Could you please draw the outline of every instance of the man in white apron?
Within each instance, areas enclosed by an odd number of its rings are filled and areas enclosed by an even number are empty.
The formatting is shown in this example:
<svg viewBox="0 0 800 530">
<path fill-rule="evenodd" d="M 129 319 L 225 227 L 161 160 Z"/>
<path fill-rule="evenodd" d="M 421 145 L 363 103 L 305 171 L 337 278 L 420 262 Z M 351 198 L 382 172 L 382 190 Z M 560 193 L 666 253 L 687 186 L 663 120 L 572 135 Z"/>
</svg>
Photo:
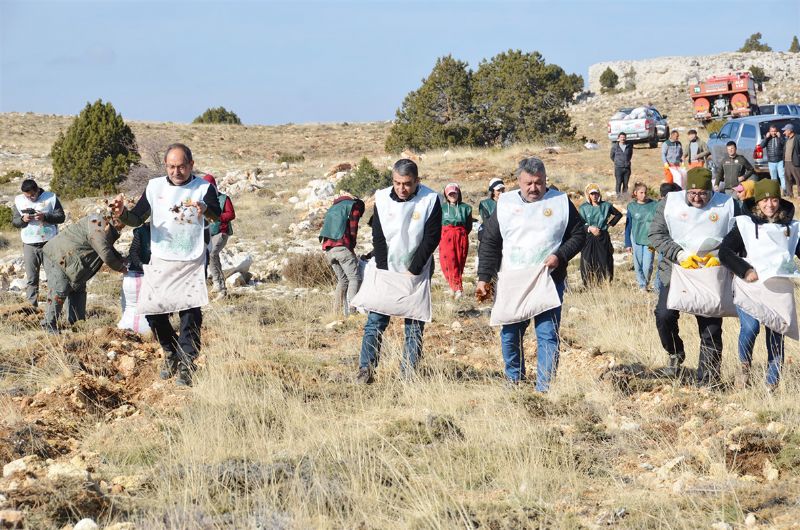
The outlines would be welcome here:
<svg viewBox="0 0 800 530">
<path fill-rule="evenodd" d="M 433 254 L 440 241 L 442 212 L 436 192 L 420 184 L 417 165 L 410 159 L 400 159 L 393 165 L 392 186 L 376 192 L 372 225 L 374 257 L 367 267 L 361 287 L 351 304 L 369 311 L 362 342 L 357 383 L 370 384 L 379 358 L 383 334 L 392 316 L 405 317 L 405 340 L 401 371 L 405 377 L 412 375 L 421 356 L 424 324 L 431 319 L 430 281 Z"/>
<path fill-rule="evenodd" d="M 670 377 L 678 375 L 685 358 L 684 344 L 679 334 L 679 311 L 667 307 L 673 266 L 694 255 L 702 257 L 709 254 L 716 256 L 721 242 L 733 225 L 737 205 L 729 195 L 712 192 L 712 174 L 707 168 L 692 168 L 687 174 L 687 189 L 669 193 L 658 206 L 649 230 L 649 241 L 662 256 L 658 272 L 662 285 L 655 310 L 656 325 L 662 345 L 669 355 L 669 364 L 662 372 Z M 696 315 L 701 340 L 697 376 L 698 385 L 719 385 L 722 354 L 722 318 Z"/>
<path fill-rule="evenodd" d="M 740 363 L 736 375 L 736 388 L 743 389 L 749 385 L 754 344 L 763 322 L 766 334 L 767 364 L 766 385 L 769 392 L 778 388 L 784 355 L 784 336 L 798 340 L 798 334 L 793 279 L 800 278 L 800 272 L 794 260 L 795 255 L 800 257 L 800 223 L 794 219 L 795 206 L 781 197 L 781 186 L 779 180 L 765 179 L 755 183 L 755 197 L 744 201 L 742 215 L 736 217 L 736 224 L 721 244 L 719 255 L 721 263 L 738 277 L 734 283 L 735 297 L 740 323 L 738 350 Z"/>
<path fill-rule="evenodd" d="M 168 146 L 165 155 L 166 176 L 150 179 L 145 191 L 134 207 L 128 211 L 120 194 L 113 203 L 114 212 L 124 224 L 136 227 L 151 219 L 151 263 L 144 266 L 143 284 L 137 303 L 137 311 L 147 316 L 148 323 L 164 351 L 165 359 L 160 375 L 166 379 L 177 373 L 176 384 L 183 386 L 191 385 L 191 378 L 195 367 L 194 362 L 200 351 L 202 318 L 201 306 L 208 304 L 204 273 L 205 250 L 203 217 L 211 221 L 218 220 L 221 212 L 216 189 L 203 179 L 192 174 L 193 160 L 191 150 L 181 143 Z M 180 313 L 180 333 L 176 333 L 169 321 L 170 314 L 176 311 Z"/>
<path fill-rule="evenodd" d="M 478 282 L 475 295 L 486 297 L 489 283 L 498 275 L 497 295 L 492 314 L 492 325 L 501 324 L 501 345 L 507 379 L 515 384 L 526 378 L 523 342 L 525 331 L 533 317 L 537 342 L 537 366 L 536 389 L 542 392 L 548 391 L 557 369 L 559 356 L 559 332 L 562 302 L 568 262 L 583 249 L 586 236 L 583 220 L 565 193 L 547 187 L 545 166 L 540 159 L 533 157 L 521 160 L 516 172 L 520 189 L 505 193 L 498 199 L 495 211 L 485 223 L 479 254 Z M 531 284 L 535 275 L 544 274 L 541 284 L 546 287 L 539 293 L 536 286 Z M 520 298 L 516 294 L 531 291 L 531 296 Z"/>
<path fill-rule="evenodd" d="M 26 295 L 28 300 L 34 307 L 38 307 L 39 274 L 43 261 L 42 249 L 46 243 L 55 237 L 58 232 L 58 224 L 65 222 L 65 214 L 60 202 L 54 193 L 40 189 L 34 179 L 25 179 L 21 185 L 21 194 L 16 196 L 12 210 L 12 224 L 16 227 L 21 229 L 21 237 L 23 244 L 23 253 L 26 275 Z"/>
</svg>

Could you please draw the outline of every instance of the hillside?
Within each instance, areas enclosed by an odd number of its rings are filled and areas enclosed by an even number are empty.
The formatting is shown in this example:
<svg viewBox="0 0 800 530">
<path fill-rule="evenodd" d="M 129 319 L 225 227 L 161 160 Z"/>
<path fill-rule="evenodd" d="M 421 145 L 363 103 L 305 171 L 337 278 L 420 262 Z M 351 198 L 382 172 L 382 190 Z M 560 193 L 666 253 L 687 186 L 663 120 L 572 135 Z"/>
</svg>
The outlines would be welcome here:
<svg viewBox="0 0 800 530">
<path fill-rule="evenodd" d="M 311 277 L 289 283 L 290 270 L 318 253 L 317 230 L 338 178 L 364 155 L 381 168 L 398 158 L 382 151 L 388 123 L 244 127 L 132 122 L 140 146 L 150 154 L 171 141 L 185 141 L 193 149 L 199 169 L 212 172 L 236 202 L 237 220 L 225 257 L 230 267 L 251 258 L 248 275 L 232 276 L 231 298 L 205 308 L 204 350 L 194 388 L 184 390 L 157 378 L 161 351 L 150 339 L 114 329 L 119 317 L 120 276 L 104 270 L 89 285 L 89 318 L 56 338 L 39 331 L 40 314 L 23 306 L 20 292 L 9 288 L 22 276 L 17 232 L 0 233 L 0 373 L 0 527 L 70 528 L 86 516 L 106 529 L 195 528 L 623 528 L 796 528 L 800 515 L 800 374 L 797 342 L 788 341 L 784 381 L 778 393 L 767 394 L 761 384 L 766 358 L 763 340 L 756 347 L 752 388 L 711 392 L 691 385 L 692 370 L 683 380 L 662 379 L 656 370 L 667 362 L 653 323 L 654 294 L 638 292 L 622 242 L 623 223 L 612 229 L 617 273 L 611 285 L 587 291 L 581 285 L 577 259 L 571 262 L 564 307 L 559 375 L 550 395 L 536 394 L 530 384 L 511 389 L 504 385 L 498 332 L 488 325 L 489 306 L 474 301 L 476 239 L 472 236 L 463 300 L 453 300 L 439 271 L 434 278 L 434 319 L 425 329 L 424 357 L 418 378 L 404 382 L 397 376 L 403 324 L 394 320 L 388 331 L 376 383 L 368 388 L 353 385 L 365 316 L 343 319 L 331 310 L 331 285 Z M 491 177 L 502 176 L 510 184 L 517 160 L 532 153 L 544 159 L 550 181 L 579 201 L 585 184 L 596 179 L 607 192 L 614 181 L 604 138 L 606 117 L 629 99 L 652 101 L 680 127 L 692 126 L 683 87 L 591 97 L 569 109 L 581 134 L 601 140 L 601 150 L 588 150 L 579 145 L 519 145 L 504 149 L 455 149 L 422 154 L 420 162 L 424 183 L 438 190 L 451 180 L 462 182 L 466 201 L 477 206 Z M 48 148 L 70 118 L 29 114 L 0 114 L 0 174 L 19 168 L 46 183 L 51 173 Z M 633 178 L 657 187 L 662 177 L 657 149 L 635 148 Z M 723 379 L 733 382 L 738 323 L 725 319 Z M 681 319 L 689 367 L 696 367 L 698 336 L 693 318 Z M 370 229 L 362 222 L 358 253 L 370 250 Z M 20 183 L 0 184 L 0 203 L 10 200 Z M 303 162 L 279 163 L 280 153 L 304 154 Z M 74 219 L 87 201 L 74 201 L 64 205 Z M 127 249 L 130 230 L 117 247 Z M 608 196 L 622 210 L 626 201 Z M 535 351 L 531 331 L 525 346 Z"/>
</svg>

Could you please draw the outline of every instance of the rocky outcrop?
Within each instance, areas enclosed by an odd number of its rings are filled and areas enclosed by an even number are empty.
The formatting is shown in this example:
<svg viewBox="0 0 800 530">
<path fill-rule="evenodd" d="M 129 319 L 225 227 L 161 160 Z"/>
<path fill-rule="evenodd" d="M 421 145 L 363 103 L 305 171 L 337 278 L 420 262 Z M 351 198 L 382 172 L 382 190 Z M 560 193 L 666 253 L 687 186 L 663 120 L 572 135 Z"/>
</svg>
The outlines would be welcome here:
<svg viewBox="0 0 800 530">
<path fill-rule="evenodd" d="M 609 66 L 619 77 L 621 87 L 628 78 L 639 90 L 652 90 L 671 85 L 686 85 L 696 79 L 702 79 L 715 75 L 723 75 L 730 72 L 747 70 L 752 66 L 760 67 L 769 79 L 766 84 L 796 83 L 796 76 L 800 68 L 800 53 L 778 52 L 757 52 L 745 53 L 731 52 L 722 54 L 699 56 L 674 56 L 632 61 L 630 60 L 603 62 L 591 65 L 589 69 L 588 87 L 590 91 L 599 93 L 601 89 L 600 76 Z"/>
</svg>

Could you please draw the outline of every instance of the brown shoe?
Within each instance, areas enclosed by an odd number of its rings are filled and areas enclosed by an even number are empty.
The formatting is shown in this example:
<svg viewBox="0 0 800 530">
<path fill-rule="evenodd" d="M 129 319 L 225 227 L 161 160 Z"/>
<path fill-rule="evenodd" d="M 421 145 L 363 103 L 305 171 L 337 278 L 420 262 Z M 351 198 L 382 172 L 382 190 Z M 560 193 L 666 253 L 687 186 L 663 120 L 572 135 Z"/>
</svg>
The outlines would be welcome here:
<svg viewBox="0 0 800 530">
<path fill-rule="evenodd" d="M 746 389 L 749 385 L 750 381 L 750 374 L 751 368 L 750 364 L 746 363 L 739 363 L 737 367 L 735 378 L 735 388 L 738 390 L 742 390 Z"/>
<path fill-rule="evenodd" d="M 356 378 L 356 384 L 367 385 L 372 384 L 374 381 L 373 372 L 371 368 L 360 368 Z"/>
</svg>

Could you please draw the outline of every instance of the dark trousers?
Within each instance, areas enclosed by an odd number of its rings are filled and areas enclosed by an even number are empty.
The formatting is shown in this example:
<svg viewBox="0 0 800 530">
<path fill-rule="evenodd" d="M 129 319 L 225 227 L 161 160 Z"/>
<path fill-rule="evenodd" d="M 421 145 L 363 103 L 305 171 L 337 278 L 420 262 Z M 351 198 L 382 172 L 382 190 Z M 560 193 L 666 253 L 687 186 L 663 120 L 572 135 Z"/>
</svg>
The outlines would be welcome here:
<svg viewBox="0 0 800 530">
<path fill-rule="evenodd" d="M 178 360 L 190 365 L 199 354 L 201 337 L 202 315 L 201 307 L 179 311 L 181 332 L 177 335 L 169 320 L 170 314 L 147 315 L 147 320 L 158 341 L 168 357 L 173 356 L 178 358 Z"/>
<path fill-rule="evenodd" d="M 627 193 L 629 181 L 631 173 L 631 167 L 623 167 L 615 166 L 615 182 L 616 180 L 615 190 L 617 194 L 622 193 Z"/>
<path fill-rule="evenodd" d="M 722 318 L 715 318 L 696 316 L 700 338 L 700 350 L 697 377 L 699 383 L 718 383 L 720 379 L 722 355 Z M 669 285 L 662 287 L 659 292 L 657 304 L 654 312 L 657 328 L 662 346 L 671 357 L 676 357 L 681 364 L 685 359 L 684 343 L 679 335 L 679 311 L 666 308 L 669 291 Z"/>
<path fill-rule="evenodd" d="M 786 189 L 787 193 L 790 197 L 793 196 L 793 186 L 796 185 L 798 186 L 798 193 L 800 193 L 800 168 L 793 165 L 791 161 L 786 161 L 784 166 L 784 170 L 786 185 Z"/>
</svg>

